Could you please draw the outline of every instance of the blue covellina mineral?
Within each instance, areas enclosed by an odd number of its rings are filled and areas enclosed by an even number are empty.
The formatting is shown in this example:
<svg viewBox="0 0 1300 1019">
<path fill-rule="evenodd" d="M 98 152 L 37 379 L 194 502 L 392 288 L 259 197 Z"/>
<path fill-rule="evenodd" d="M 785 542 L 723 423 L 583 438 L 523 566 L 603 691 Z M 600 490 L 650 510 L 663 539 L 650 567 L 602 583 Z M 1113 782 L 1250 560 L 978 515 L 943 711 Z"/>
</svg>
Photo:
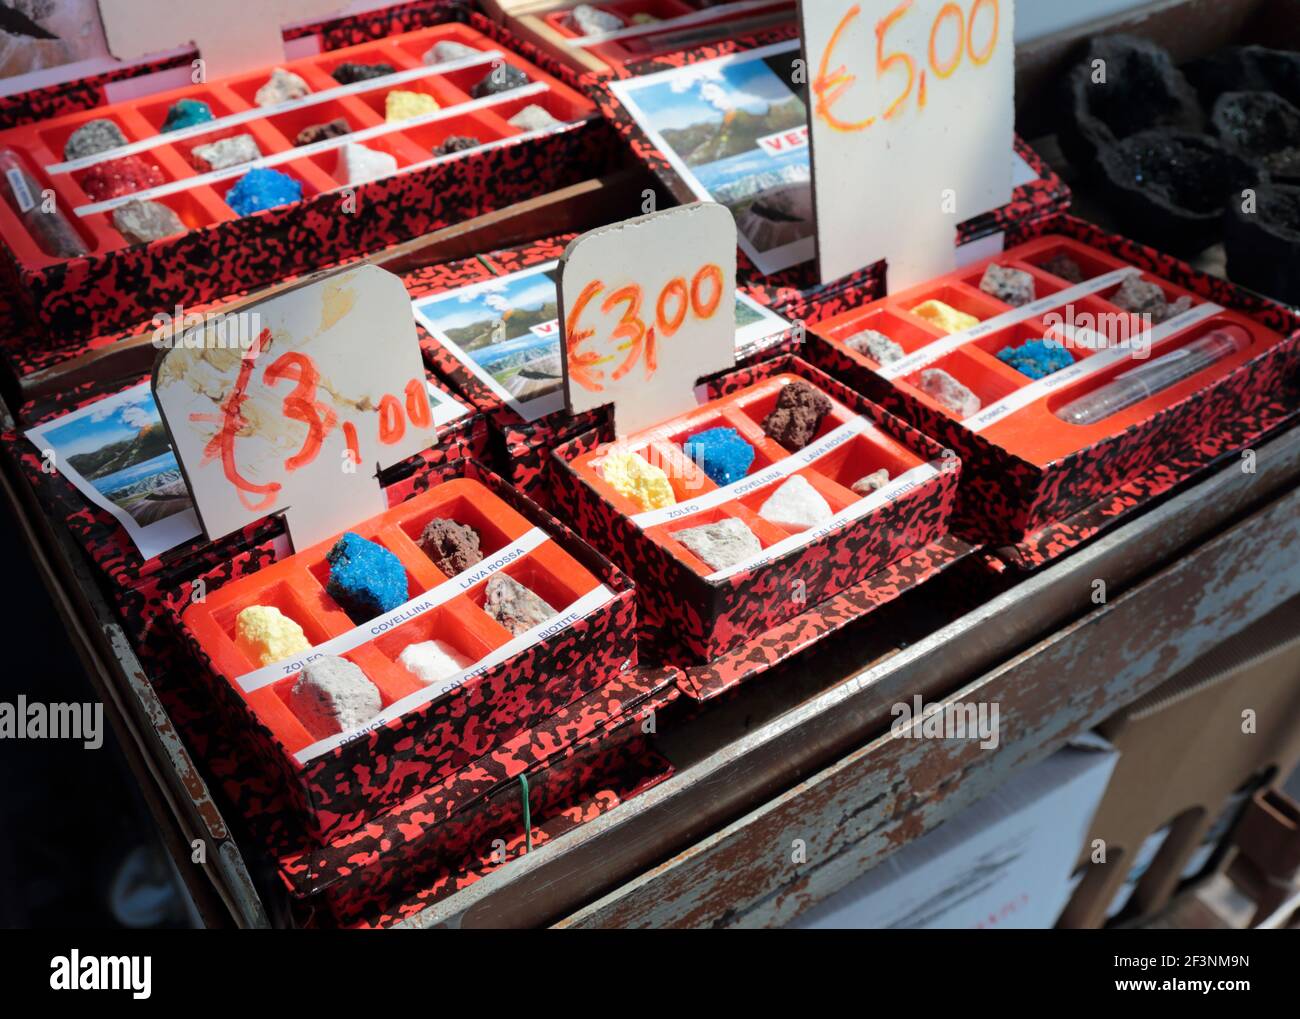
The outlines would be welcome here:
<svg viewBox="0 0 1300 1019">
<path fill-rule="evenodd" d="M 368 540 L 353 532 L 345 532 L 325 556 L 331 568 L 326 588 L 329 595 L 359 624 L 398 607 L 408 600 L 408 586 L 405 568 L 396 555 L 386 548 Z"/>
<path fill-rule="evenodd" d="M 998 358 L 1031 379 L 1041 379 L 1074 364 L 1074 359 L 1070 351 L 1056 341 L 1045 339 L 1026 340 L 1020 347 L 1011 346 L 1005 347 L 997 353 Z"/>
<path fill-rule="evenodd" d="M 168 111 L 161 130 L 167 132 L 189 127 L 213 120 L 214 116 L 210 107 L 207 103 L 200 100 L 182 98 L 173 104 Z"/>
<path fill-rule="evenodd" d="M 268 168 L 254 168 L 244 175 L 226 195 L 226 203 L 241 216 L 300 200 L 302 196 L 302 184 L 287 174 Z"/>
<path fill-rule="evenodd" d="M 755 448 L 742 437 L 736 429 L 728 427 L 716 427 L 691 435 L 682 446 L 686 455 L 695 461 L 712 481 L 722 487 L 746 477 L 755 458 Z"/>
</svg>

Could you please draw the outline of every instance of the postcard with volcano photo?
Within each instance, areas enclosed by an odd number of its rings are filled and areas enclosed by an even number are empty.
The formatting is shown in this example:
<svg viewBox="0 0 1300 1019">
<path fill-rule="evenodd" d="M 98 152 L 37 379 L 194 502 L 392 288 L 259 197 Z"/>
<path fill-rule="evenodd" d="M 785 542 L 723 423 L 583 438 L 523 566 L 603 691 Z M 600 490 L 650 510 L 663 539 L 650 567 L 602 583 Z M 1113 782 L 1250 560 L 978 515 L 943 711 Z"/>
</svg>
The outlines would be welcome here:
<svg viewBox="0 0 1300 1019">
<path fill-rule="evenodd" d="M 793 40 L 731 56 L 632 79 L 612 82 L 608 87 L 670 164 L 694 198 L 726 205 L 735 215 L 741 248 L 765 275 L 808 261 L 814 254 L 815 222 L 813 212 L 805 84 L 795 82 L 800 44 Z"/>
</svg>

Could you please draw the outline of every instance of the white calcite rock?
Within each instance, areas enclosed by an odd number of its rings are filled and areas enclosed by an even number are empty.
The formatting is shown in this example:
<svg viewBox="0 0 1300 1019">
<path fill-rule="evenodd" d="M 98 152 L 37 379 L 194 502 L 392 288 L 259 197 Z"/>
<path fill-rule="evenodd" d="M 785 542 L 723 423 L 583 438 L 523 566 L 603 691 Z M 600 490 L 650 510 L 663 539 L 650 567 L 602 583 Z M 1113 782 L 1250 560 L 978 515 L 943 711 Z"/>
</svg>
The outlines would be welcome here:
<svg viewBox="0 0 1300 1019">
<path fill-rule="evenodd" d="M 243 164 L 260 158 L 262 154 L 253 136 L 247 133 L 241 133 L 203 145 L 195 146 L 191 152 L 191 158 L 196 168 L 204 172 L 222 169 Z"/>
<path fill-rule="evenodd" d="M 725 518 L 716 522 L 674 532 L 673 537 L 714 570 L 723 570 L 760 554 L 763 549 L 758 539 L 743 521 L 733 518 Z"/>
<path fill-rule="evenodd" d="M 275 68 L 267 82 L 257 90 L 254 100 L 258 107 L 271 106 L 297 99 L 309 94 L 311 90 L 306 81 L 300 76 L 283 68 Z"/>
<path fill-rule="evenodd" d="M 542 107 L 536 104 L 529 104 L 509 119 L 508 123 L 524 132 L 536 131 L 558 126 L 562 123 Z"/>
<path fill-rule="evenodd" d="M 291 689 L 287 704 L 314 739 L 320 739 L 361 726 L 377 715 L 383 706 L 379 691 L 356 663 L 337 656 L 324 655 L 307 664 Z"/>
<path fill-rule="evenodd" d="M 408 645 L 399 656 L 399 663 L 424 684 L 431 684 L 446 680 L 469 668 L 474 663 L 455 648 L 445 642 L 434 639 Z"/>
<path fill-rule="evenodd" d="M 430 47 L 422 56 L 422 62 L 427 65 L 441 64 L 477 55 L 480 51 L 475 48 L 453 40 L 443 40 Z"/>
<path fill-rule="evenodd" d="M 919 388 L 957 416 L 964 419 L 977 413 L 981 407 L 981 401 L 970 389 L 947 372 L 941 369 L 926 369 L 920 373 Z"/>
<path fill-rule="evenodd" d="M 788 529 L 802 531 L 828 522 L 834 513 L 823 496 L 802 476 L 794 475 L 780 485 L 762 505 L 758 512 L 763 519 Z"/>
<path fill-rule="evenodd" d="M 347 143 L 338 152 L 337 176 L 346 184 L 357 185 L 395 173 L 398 168 L 397 159 L 388 153 L 354 143 Z"/>
</svg>

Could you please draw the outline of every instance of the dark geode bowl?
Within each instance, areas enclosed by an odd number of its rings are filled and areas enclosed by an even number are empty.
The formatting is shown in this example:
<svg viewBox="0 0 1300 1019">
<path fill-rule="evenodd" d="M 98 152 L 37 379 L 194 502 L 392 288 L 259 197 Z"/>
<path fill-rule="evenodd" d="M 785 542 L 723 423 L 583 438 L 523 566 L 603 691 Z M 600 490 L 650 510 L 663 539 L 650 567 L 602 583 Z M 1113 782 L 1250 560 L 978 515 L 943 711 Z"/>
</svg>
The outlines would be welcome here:
<svg viewBox="0 0 1300 1019">
<path fill-rule="evenodd" d="M 1300 181 L 1300 109 L 1271 92 L 1224 92 L 1215 103 L 1211 117 L 1211 123 L 1222 145 L 1281 183 Z"/>
<path fill-rule="evenodd" d="M 1198 131 L 1204 123 L 1195 92 L 1164 49 L 1145 39 L 1121 34 L 1090 38 L 1082 57 L 1064 75 L 1058 136 L 1063 151 L 1078 170 L 1095 171 L 1100 151 L 1144 130 L 1161 127 Z M 1098 65 L 1104 69 L 1104 82 L 1095 81 Z"/>
<path fill-rule="evenodd" d="M 1300 306 L 1300 187 L 1266 183 L 1257 189 L 1255 207 L 1250 211 L 1239 203 L 1229 203 L 1226 219 L 1225 240 L 1228 276 L 1235 282 L 1288 304 Z"/>
<path fill-rule="evenodd" d="M 1237 201 L 1240 191 L 1261 179 L 1258 170 L 1207 135 L 1161 129 L 1137 133 L 1099 152 L 1103 188 L 1126 233 L 1172 254 L 1188 256 L 1198 253 L 1218 238 L 1224 209 L 1231 199 Z"/>
<path fill-rule="evenodd" d="M 1185 76 L 1195 89 L 1206 109 L 1211 107 L 1220 96 L 1227 92 L 1253 91 L 1272 92 L 1300 108 L 1300 53 L 1272 49 L 1260 46 L 1227 47 L 1209 56 L 1188 62 L 1183 68 Z"/>
</svg>

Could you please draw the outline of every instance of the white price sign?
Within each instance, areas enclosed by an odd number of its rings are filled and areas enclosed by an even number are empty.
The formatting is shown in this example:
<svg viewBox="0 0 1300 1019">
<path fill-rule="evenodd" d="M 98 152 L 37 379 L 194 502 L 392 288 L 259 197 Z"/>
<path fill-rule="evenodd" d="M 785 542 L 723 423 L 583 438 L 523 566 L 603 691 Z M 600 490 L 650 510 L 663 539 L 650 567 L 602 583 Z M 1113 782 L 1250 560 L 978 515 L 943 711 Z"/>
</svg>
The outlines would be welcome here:
<svg viewBox="0 0 1300 1019">
<path fill-rule="evenodd" d="M 955 269 L 956 224 L 1010 201 L 1014 128 L 1014 0 L 800 0 L 800 18 L 809 78 L 810 131 L 819 272 L 825 283 L 887 258 L 889 290 L 897 291 Z"/>
<path fill-rule="evenodd" d="M 305 548 L 388 508 L 377 472 L 429 447 L 437 433 L 409 298 L 399 277 L 373 266 L 361 266 L 312 281 L 237 310 L 213 316 L 182 333 L 157 339 L 165 347 L 154 368 L 153 391 L 205 533 L 214 540 L 269 515 L 282 512 L 296 548 Z"/>
<path fill-rule="evenodd" d="M 655 213 L 588 232 L 570 243 L 561 261 L 560 296 L 566 400 L 572 414 L 613 403 L 616 434 L 634 433 L 696 406 L 695 389 L 699 377 L 734 367 L 736 338 L 735 297 L 736 224 L 728 208 L 712 203 L 698 203 Z"/>
</svg>

